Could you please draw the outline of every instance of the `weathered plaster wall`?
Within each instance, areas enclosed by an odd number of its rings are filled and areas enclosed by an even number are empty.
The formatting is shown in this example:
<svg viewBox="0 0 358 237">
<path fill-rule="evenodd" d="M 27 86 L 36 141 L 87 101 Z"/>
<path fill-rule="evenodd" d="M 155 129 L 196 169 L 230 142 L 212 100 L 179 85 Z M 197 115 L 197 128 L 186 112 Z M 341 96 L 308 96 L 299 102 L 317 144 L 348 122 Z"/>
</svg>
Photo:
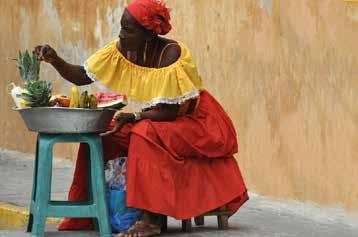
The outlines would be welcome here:
<svg viewBox="0 0 358 237">
<path fill-rule="evenodd" d="M 311 201 L 331 205 L 342 205 L 351 210 L 358 210 L 358 82 L 358 4 L 345 2 L 341 0 L 303 0 L 299 1 L 269 0 L 168 0 L 168 5 L 173 8 L 172 13 L 174 30 L 169 36 L 185 42 L 192 48 L 201 72 L 208 88 L 222 103 L 236 124 L 241 148 L 238 158 L 248 186 L 252 191 L 276 197 Z M 19 82 L 14 62 L 8 59 L 16 57 L 18 49 L 30 49 L 38 43 L 49 43 L 67 60 L 73 63 L 80 63 L 97 48 L 103 45 L 118 34 L 120 14 L 126 1 L 104 0 L 100 1 L 90 0 L 57 1 L 53 0 L 20 0 L 6 1 L 0 0 L 0 65 L 2 76 L 0 82 L 1 89 L 0 126 L 2 130 L 0 137 L 0 147 L 28 152 L 33 151 L 35 135 L 27 132 L 19 116 L 11 110 L 11 99 L 6 93 L 5 87 L 12 81 Z M 69 84 L 63 82 L 50 66 L 42 65 L 42 77 L 53 81 L 57 91 L 68 91 Z M 62 145 L 56 154 L 73 158 L 76 147 Z"/>
</svg>

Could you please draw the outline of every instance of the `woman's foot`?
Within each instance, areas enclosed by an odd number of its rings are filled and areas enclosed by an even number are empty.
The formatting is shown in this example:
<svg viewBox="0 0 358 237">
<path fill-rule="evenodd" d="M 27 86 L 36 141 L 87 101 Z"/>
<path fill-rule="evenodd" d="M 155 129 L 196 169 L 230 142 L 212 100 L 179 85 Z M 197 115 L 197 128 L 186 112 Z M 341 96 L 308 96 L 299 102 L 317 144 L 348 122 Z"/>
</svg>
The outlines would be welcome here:
<svg viewBox="0 0 358 237">
<path fill-rule="evenodd" d="M 128 231 L 118 234 L 117 237 L 146 237 L 157 236 L 161 234 L 161 229 L 159 225 L 147 223 L 143 221 L 137 221 Z"/>
<path fill-rule="evenodd" d="M 118 234 L 117 237 L 146 237 L 157 236 L 161 234 L 161 227 L 159 223 L 159 215 L 143 210 L 143 212 L 141 220 L 136 222 L 128 231 Z"/>
</svg>

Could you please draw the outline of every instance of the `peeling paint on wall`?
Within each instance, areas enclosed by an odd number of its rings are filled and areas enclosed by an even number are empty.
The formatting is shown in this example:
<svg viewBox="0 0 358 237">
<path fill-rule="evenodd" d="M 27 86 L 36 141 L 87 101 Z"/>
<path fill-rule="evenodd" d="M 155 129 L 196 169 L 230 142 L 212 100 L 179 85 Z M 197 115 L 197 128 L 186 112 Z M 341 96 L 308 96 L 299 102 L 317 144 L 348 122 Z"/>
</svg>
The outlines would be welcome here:
<svg viewBox="0 0 358 237">
<path fill-rule="evenodd" d="M 20 22 L 22 23 L 19 31 L 20 37 L 23 39 L 19 42 L 21 42 L 21 47 L 24 48 L 28 48 L 28 41 L 27 36 L 28 38 L 31 34 L 30 35 L 29 24 L 29 17 L 27 13 L 25 8 L 21 7 L 20 8 L 19 10 L 20 14 Z"/>
<path fill-rule="evenodd" d="M 355 6 L 347 6 L 347 13 L 349 14 L 347 14 L 350 19 L 357 24 L 358 22 L 358 8 Z M 357 3 L 358 5 L 358 2 Z"/>
<path fill-rule="evenodd" d="M 261 8 L 266 9 L 270 14 L 271 16 L 272 12 L 272 6 L 273 8 L 272 3 L 273 5 L 272 1 L 274 0 L 258 0 Z"/>
</svg>

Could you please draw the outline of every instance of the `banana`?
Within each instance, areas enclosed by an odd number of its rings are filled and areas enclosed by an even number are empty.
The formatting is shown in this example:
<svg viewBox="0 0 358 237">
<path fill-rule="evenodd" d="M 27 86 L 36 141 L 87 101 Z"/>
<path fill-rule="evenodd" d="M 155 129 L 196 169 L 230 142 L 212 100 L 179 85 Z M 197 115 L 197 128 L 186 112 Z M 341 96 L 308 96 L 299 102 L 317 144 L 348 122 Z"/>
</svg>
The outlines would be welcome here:
<svg viewBox="0 0 358 237">
<path fill-rule="evenodd" d="M 91 94 L 89 98 L 89 108 L 92 109 L 97 109 L 98 105 L 97 98 L 93 95 Z"/>
<path fill-rule="evenodd" d="M 78 88 L 75 86 L 74 85 L 71 89 L 71 94 L 70 107 L 73 108 L 79 108 L 79 101 L 80 97 Z"/>
<path fill-rule="evenodd" d="M 82 93 L 79 100 L 79 107 L 82 108 L 89 108 L 89 99 L 88 92 L 86 91 Z"/>
<path fill-rule="evenodd" d="M 87 91 L 83 92 L 80 96 L 80 93 L 77 87 L 75 86 L 74 85 L 71 89 L 71 94 L 70 107 L 73 108 L 85 108 L 96 109 L 98 105 L 97 99 L 96 98 L 93 94 L 89 95 Z"/>
<path fill-rule="evenodd" d="M 85 104 L 85 95 L 86 94 L 82 93 L 79 100 L 79 108 L 84 108 Z"/>
</svg>

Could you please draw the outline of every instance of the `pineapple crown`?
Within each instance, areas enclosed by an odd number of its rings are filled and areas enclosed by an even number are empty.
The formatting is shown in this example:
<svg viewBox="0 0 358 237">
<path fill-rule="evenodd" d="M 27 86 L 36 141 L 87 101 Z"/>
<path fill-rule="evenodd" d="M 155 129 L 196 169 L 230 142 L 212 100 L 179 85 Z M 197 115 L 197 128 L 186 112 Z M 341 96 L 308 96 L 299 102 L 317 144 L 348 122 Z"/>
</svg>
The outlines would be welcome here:
<svg viewBox="0 0 358 237">
<path fill-rule="evenodd" d="M 18 66 L 20 76 L 24 83 L 27 91 L 17 96 L 26 101 L 28 106 L 33 107 L 38 107 L 47 106 L 51 96 L 52 91 L 52 87 L 51 82 L 39 80 L 40 66 L 40 62 L 34 52 L 33 52 L 31 56 L 27 50 L 23 52 L 19 51 Z"/>
<path fill-rule="evenodd" d="M 38 107 L 47 106 L 49 101 L 51 97 L 52 90 L 52 86 L 50 82 L 37 80 L 39 81 L 37 81 L 31 80 L 26 83 L 26 86 L 27 92 L 21 94 L 20 97 L 27 101 L 28 105 L 31 107 Z"/>
<path fill-rule="evenodd" d="M 19 51 L 18 66 L 19 71 L 21 79 L 25 82 L 25 84 L 29 81 L 37 81 L 39 80 L 40 66 L 40 62 L 34 52 L 33 52 L 31 56 L 27 50 L 23 52 Z"/>
</svg>

